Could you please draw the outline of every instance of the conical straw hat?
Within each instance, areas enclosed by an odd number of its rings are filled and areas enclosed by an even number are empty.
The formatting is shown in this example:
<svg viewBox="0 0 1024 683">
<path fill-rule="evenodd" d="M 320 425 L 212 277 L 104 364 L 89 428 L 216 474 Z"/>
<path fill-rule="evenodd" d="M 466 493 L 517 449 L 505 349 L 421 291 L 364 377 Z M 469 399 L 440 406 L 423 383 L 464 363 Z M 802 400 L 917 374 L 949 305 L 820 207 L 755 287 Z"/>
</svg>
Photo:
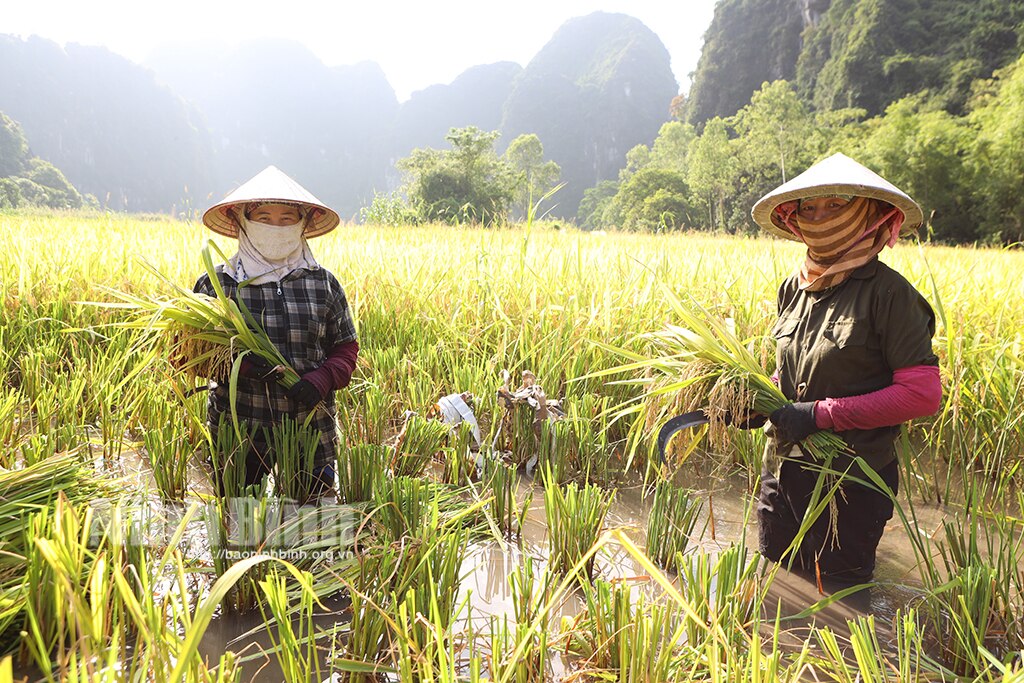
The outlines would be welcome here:
<svg viewBox="0 0 1024 683">
<path fill-rule="evenodd" d="M 923 213 L 918 204 L 906 194 L 877 174 L 850 158 L 840 153 L 836 153 L 812 166 L 804 172 L 762 197 L 752 208 L 752 219 L 761 227 L 777 236 L 797 241 L 798 237 L 784 227 L 773 223 L 772 215 L 776 207 L 786 202 L 801 199 L 834 195 L 855 195 L 885 200 L 903 212 L 904 218 L 900 232 L 904 234 L 915 230 L 923 223 Z"/>
<path fill-rule="evenodd" d="M 293 179 L 274 166 L 268 166 L 267 168 L 232 192 L 223 200 L 206 211 L 203 216 L 203 223 L 214 232 L 230 237 L 238 238 L 238 227 L 231 213 L 235 207 L 243 208 L 246 203 L 259 201 L 266 202 L 276 201 L 308 205 L 311 210 L 304 236 L 308 238 L 318 236 L 331 231 L 339 225 L 340 219 L 337 213 L 324 204 Z"/>
</svg>

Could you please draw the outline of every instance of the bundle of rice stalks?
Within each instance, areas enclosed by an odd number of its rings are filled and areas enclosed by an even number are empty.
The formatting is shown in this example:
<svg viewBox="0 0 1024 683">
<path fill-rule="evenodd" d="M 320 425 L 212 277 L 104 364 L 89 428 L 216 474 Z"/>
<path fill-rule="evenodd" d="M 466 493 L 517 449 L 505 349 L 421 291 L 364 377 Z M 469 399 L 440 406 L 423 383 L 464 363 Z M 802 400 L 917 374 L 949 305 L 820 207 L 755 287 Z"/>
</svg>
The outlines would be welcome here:
<svg viewBox="0 0 1024 683">
<path fill-rule="evenodd" d="M 279 366 L 283 372 L 281 384 L 289 388 L 299 379 L 297 375 L 244 304 L 227 296 L 215 272 L 212 251 L 225 261 L 226 257 L 211 240 L 202 248 L 202 261 L 216 294 L 212 297 L 183 288 L 151 267 L 147 268 L 174 291 L 174 295 L 142 297 L 107 289 L 120 303 L 105 303 L 87 302 L 92 305 L 129 310 L 135 314 L 130 320 L 114 324 L 119 327 L 158 331 L 169 346 L 168 357 L 174 366 L 191 376 L 212 379 L 237 378 L 242 358 L 248 354 L 254 354 L 274 366 Z"/>
<path fill-rule="evenodd" d="M 715 317 L 693 300 L 685 304 L 666 287 L 666 296 L 681 325 L 668 325 L 664 330 L 644 335 L 653 345 L 658 356 L 647 358 L 629 351 L 597 343 L 605 349 L 629 358 L 632 362 L 590 375 L 605 376 L 644 370 L 646 377 L 625 382 L 644 385 L 648 390 L 629 404 L 619 406 L 616 419 L 632 414 L 641 428 L 633 430 L 635 452 L 640 431 L 649 434 L 655 426 L 663 422 L 673 407 L 682 412 L 703 407 L 709 418 L 709 435 L 713 443 L 728 444 L 726 427 L 730 419 L 740 419 L 752 413 L 767 415 L 790 402 L 762 368 L 762 360 L 751 350 L 752 340 L 740 340 L 727 322 Z M 801 445 L 807 454 L 828 465 L 836 454 L 846 449 L 846 443 L 832 431 L 822 431 L 811 435 Z M 655 408 L 646 400 L 672 395 L 673 401 Z"/>
<path fill-rule="evenodd" d="M 31 515 L 52 509 L 55 505 L 59 494 L 63 493 L 70 504 L 76 506 L 93 500 L 114 498 L 119 487 L 116 483 L 97 474 L 74 454 L 66 453 L 53 456 L 21 469 L 0 469 L 0 634 L 19 619 L 24 611 L 26 597 L 24 587 L 28 549 L 25 534 L 26 519 Z"/>
</svg>

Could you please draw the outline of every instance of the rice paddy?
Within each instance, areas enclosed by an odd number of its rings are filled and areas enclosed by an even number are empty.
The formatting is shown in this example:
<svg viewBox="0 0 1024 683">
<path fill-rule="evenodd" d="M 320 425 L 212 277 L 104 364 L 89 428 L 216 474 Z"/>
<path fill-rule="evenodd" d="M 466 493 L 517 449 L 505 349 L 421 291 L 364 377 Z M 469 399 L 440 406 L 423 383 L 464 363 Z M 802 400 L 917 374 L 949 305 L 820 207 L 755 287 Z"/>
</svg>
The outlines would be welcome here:
<svg viewBox="0 0 1024 683">
<path fill-rule="evenodd" d="M 748 530 L 764 435 L 715 427 L 676 436 L 663 466 L 653 447 L 660 422 L 693 402 L 663 373 L 667 339 L 698 326 L 685 309 L 724 326 L 763 374 L 771 374 L 775 288 L 801 258 L 798 246 L 780 241 L 697 235 L 595 235 L 549 225 L 502 229 L 346 226 L 311 243 L 316 257 L 344 283 L 362 346 L 353 385 L 337 395 L 343 443 L 337 457 L 337 495 L 314 506 L 299 463 L 310 440 L 297 425 L 278 436 L 297 460 L 276 470 L 273 484 L 247 487 L 238 466 L 245 456 L 235 429 L 206 430 L 203 382 L 180 370 L 150 327 L 124 326 L 129 310 L 88 304 L 173 296 L 167 280 L 187 290 L 204 270 L 200 253 L 207 236 L 195 223 L 112 215 L 0 214 L 0 502 L 0 681 L 279 681 L 772 681 L 1024 681 L 1024 362 L 1024 252 L 901 244 L 882 257 L 918 287 L 938 313 L 935 347 L 946 392 L 939 414 L 909 424 L 898 445 L 903 469 L 896 513 L 883 541 L 876 586 L 845 591 L 794 578 L 756 555 Z M 453 393 L 466 397 L 480 428 L 480 446 L 470 424 L 446 425 L 436 404 Z"/>
</svg>

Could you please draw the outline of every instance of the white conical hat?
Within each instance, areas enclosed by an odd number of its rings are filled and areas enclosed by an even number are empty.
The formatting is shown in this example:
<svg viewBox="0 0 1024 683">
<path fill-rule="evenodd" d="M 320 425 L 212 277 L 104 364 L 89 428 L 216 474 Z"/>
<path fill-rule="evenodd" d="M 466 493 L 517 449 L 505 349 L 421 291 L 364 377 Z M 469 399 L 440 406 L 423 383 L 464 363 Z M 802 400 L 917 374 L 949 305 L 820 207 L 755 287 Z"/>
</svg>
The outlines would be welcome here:
<svg viewBox="0 0 1024 683">
<path fill-rule="evenodd" d="M 321 235 L 331 231 L 339 225 L 340 219 L 337 213 L 324 204 L 293 179 L 275 167 L 271 165 L 229 194 L 224 200 L 208 209 L 203 216 L 203 223 L 213 231 L 226 236 L 238 238 L 238 226 L 232 214 L 233 209 L 240 208 L 250 202 L 275 202 L 297 203 L 307 205 L 311 211 L 304 234 L 307 238 Z"/>
<path fill-rule="evenodd" d="M 812 166 L 804 172 L 762 197 L 752 208 L 752 219 L 761 227 L 778 236 L 793 240 L 800 239 L 786 228 L 773 222 L 772 215 L 776 207 L 788 201 L 831 195 L 853 195 L 875 198 L 888 202 L 903 212 L 905 218 L 900 229 L 901 234 L 915 231 L 923 222 L 923 213 L 918 204 L 906 194 L 877 174 L 850 158 L 840 153 L 836 153 Z"/>
</svg>

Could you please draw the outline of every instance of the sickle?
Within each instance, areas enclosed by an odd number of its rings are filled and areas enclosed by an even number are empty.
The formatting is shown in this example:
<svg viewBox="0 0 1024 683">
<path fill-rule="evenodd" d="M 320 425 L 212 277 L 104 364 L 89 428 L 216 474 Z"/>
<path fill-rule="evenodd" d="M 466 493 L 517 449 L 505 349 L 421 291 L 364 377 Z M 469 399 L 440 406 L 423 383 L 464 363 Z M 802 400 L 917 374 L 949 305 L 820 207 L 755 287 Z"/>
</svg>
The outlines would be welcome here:
<svg viewBox="0 0 1024 683">
<path fill-rule="evenodd" d="M 665 464 L 665 450 L 672 437 L 678 432 L 684 429 L 700 426 L 706 424 L 709 420 L 704 408 L 682 414 L 670 419 L 659 431 L 657 439 L 657 444 L 659 456 L 661 463 Z"/>
</svg>

